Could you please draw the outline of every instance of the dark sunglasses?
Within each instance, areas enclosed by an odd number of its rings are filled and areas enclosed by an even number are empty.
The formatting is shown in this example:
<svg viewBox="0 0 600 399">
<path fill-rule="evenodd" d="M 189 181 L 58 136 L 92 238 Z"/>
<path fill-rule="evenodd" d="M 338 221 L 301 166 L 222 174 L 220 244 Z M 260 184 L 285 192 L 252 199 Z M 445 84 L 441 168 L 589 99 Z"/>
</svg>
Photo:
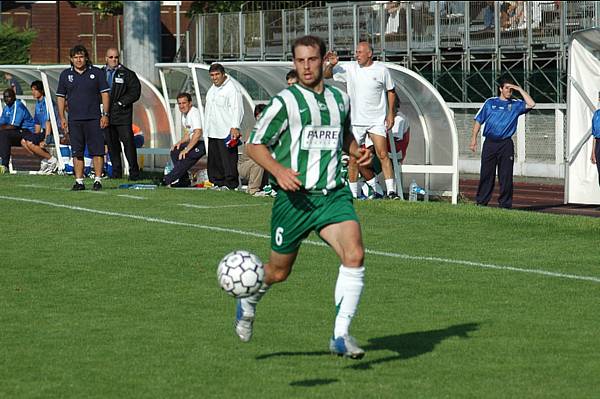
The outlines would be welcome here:
<svg viewBox="0 0 600 399">
<path fill-rule="evenodd" d="M 119 59 L 119 56 L 109 56 L 106 58 L 113 59 Z"/>
</svg>

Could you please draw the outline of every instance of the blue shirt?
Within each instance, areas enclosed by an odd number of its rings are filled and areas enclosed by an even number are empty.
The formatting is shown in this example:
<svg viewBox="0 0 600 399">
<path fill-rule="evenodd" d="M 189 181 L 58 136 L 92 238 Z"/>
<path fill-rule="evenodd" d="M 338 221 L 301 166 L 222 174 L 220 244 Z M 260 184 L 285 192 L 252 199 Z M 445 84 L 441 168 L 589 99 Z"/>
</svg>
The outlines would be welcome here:
<svg viewBox="0 0 600 399">
<path fill-rule="evenodd" d="M 110 91 L 105 75 L 101 69 L 93 66 L 88 66 L 83 73 L 79 73 L 72 67 L 63 71 L 60 76 L 56 95 L 65 98 L 68 104 L 68 114 L 70 120 L 89 120 L 100 119 L 101 113 L 100 105 L 101 103 L 101 93 Z"/>
<path fill-rule="evenodd" d="M 27 130 L 33 133 L 35 124 L 33 119 L 29 111 L 22 101 L 17 99 L 13 105 L 9 107 L 7 105 L 2 111 L 2 115 L 0 118 L 0 125 L 13 125 L 17 127 L 22 129 Z"/>
<path fill-rule="evenodd" d="M 594 112 L 592 120 L 592 135 L 596 138 L 600 139 L 600 109 Z"/>
<path fill-rule="evenodd" d="M 46 122 L 51 120 L 46 108 L 45 97 L 43 97 L 36 101 L 34 117 L 33 117 L 35 125 L 40 125 L 43 132 L 46 127 Z M 58 118 L 57 110 L 53 102 L 53 108 L 55 115 L 57 122 Z"/>
<path fill-rule="evenodd" d="M 526 103 L 522 100 L 511 99 L 507 100 L 502 100 L 498 97 L 494 97 L 486 100 L 486 101 L 475 117 L 474 120 L 481 124 L 485 124 L 483 136 L 493 139 L 498 140 L 506 139 L 512 137 L 516 131 L 519 116 L 530 111 L 526 106 Z"/>
</svg>

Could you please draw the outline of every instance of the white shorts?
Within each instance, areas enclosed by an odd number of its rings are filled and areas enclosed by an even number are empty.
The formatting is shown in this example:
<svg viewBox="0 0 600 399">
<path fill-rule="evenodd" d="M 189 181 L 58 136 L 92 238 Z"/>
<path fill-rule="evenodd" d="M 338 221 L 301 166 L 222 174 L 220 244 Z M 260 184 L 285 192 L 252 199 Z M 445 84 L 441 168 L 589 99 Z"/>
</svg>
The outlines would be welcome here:
<svg viewBox="0 0 600 399">
<path fill-rule="evenodd" d="M 372 145 L 372 141 L 368 137 L 367 133 L 374 134 L 380 136 L 387 137 L 387 131 L 385 125 L 381 124 L 382 125 L 352 125 L 352 132 L 356 141 L 360 145 L 365 145 L 368 147 Z"/>
</svg>

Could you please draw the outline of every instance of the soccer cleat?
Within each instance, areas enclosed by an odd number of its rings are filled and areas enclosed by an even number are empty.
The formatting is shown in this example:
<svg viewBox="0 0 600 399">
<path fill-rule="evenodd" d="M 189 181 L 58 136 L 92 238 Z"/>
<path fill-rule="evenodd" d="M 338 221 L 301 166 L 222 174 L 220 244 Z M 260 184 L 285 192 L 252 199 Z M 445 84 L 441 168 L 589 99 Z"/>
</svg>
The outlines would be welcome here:
<svg viewBox="0 0 600 399">
<path fill-rule="evenodd" d="M 395 191 L 391 191 L 386 195 L 386 199 L 393 200 L 399 200 L 400 198 Z"/>
<path fill-rule="evenodd" d="M 241 299 L 237 299 L 235 329 L 236 334 L 242 342 L 248 342 L 252 339 L 253 327 L 254 315 L 250 316 L 243 313 L 241 302 Z"/>
<path fill-rule="evenodd" d="M 372 200 L 383 199 L 384 197 L 383 195 L 377 192 L 375 192 L 367 197 L 369 198 L 367 199 Z"/>
<path fill-rule="evenodd" d="M 57 171 L 58 167 L 58 159 L 54 158 L 49 159 L 46 164 L 46 168 L 43 173 L 44 174 L 48 175 L 52 174 Z"/>
<path fill-rule="evenodd" d="M 334 354 L 341 356 L 347 357 L 353 359 L 361 359 L 365 354 L 364 350 L 357 345 L 356 340 L 352 337 L 348 335 L 344 335 L 339 337 L 330 339 L 330 351 Z"/>
<path fill-rule="evenodd" d="M 100 181 L 95 181 L 92 188 L 93 191 L 100 191 L 102 188 L 102 183 L 101 185 Z"/>
<path fill-rule="evenodd" d="M 71 191 L 80 191 L 85 190 L 85 185 L 81 183 L 75 182 L 75 183 L 72 187 Z"/>
<path fill-rule="evenodd" d="M 40 164 L 40 168 L 38 172 L 38 174 L 44 174 L 48 167 L 48 160 L 44 159 L 43 158 Z"/>
</svg>

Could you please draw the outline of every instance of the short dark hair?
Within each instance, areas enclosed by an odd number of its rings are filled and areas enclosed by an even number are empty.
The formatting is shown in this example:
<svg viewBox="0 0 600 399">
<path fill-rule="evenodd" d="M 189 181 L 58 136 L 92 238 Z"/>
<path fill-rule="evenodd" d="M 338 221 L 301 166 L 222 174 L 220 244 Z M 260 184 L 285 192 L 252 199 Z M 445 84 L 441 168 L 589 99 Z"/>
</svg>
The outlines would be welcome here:
<svg viewBox="0 0 600 399">
<path fill-rule="evenodd" d="M 8 95 L 11 97 L 16 97 L 15 91 L 11 88 L 6 88 L 3 92 L 3 96 L 7 96 Z"/>
<path fill-rule="evenodd" d="M 292 51 L 292 55 L 295 59 L 295 47 L 299 46 L 318 47 L 320 54 L 321 58 L 324 58 L 326 53 L 326 47 L 324 41 L 320 38 L 316 36 L 311 35 L 307 35 L 298 38 L 294 40 L 291 50 Z"/>
<path fill-rule="evenodd" d="M 501 88 L 506 84 L 515 84 L 515 82 L 511 77 L 507 76 L 503 76 L 498 79 L 498 87 Z"/>
<path fill-rule="evenodd" d="M 286 75 L 286 80 L 293 79 L 297 79 L 298 77 L 297 71 L 293 69 L 289 71 L 288 71 Z"/>
<path fill-rule="evenodd" d="M 69 54 L 70 58 L 71 58 L 78 54 L 83 54 L 86 60 L 86 65 L 91 65 L 90 56 L 89 58 L 89 53 L 85 46 L 81 45 L 75 45 L 72 49 L 71 47 Z"/>
<path fill-rule="evenodd" d="M 34 88 L 42 93 L 42 95 L 45 95 L 45 92 L 44 87 L 42 81 L 38 80 L 36 80 L 32 82 L 30 87 L 33 88 Z"/>
<path fill-rule="evenodd" d="M 192 103 L 192 98 L 191 94 L 190 94 L 186 92 L 182 92 L 177 95 L 176 99 L 182 98 L 186 98 L 188 101 L 188 102 Z"/>
<path fill-rule="evenodd" d="M 223 74 L 225 74 L 225 71 L 224 66 L 218 63 L 214 63 L 210 65 L 209 69 L 209 73 L 214 72 L 219 72 Z"/>
<path fill-rule="evenodd" d="M 254 117 L 257 118 L 263 111 L 266 107 L 266 105 L 264 104 L 257 104 L 254 109 Z"/>
</svg>

